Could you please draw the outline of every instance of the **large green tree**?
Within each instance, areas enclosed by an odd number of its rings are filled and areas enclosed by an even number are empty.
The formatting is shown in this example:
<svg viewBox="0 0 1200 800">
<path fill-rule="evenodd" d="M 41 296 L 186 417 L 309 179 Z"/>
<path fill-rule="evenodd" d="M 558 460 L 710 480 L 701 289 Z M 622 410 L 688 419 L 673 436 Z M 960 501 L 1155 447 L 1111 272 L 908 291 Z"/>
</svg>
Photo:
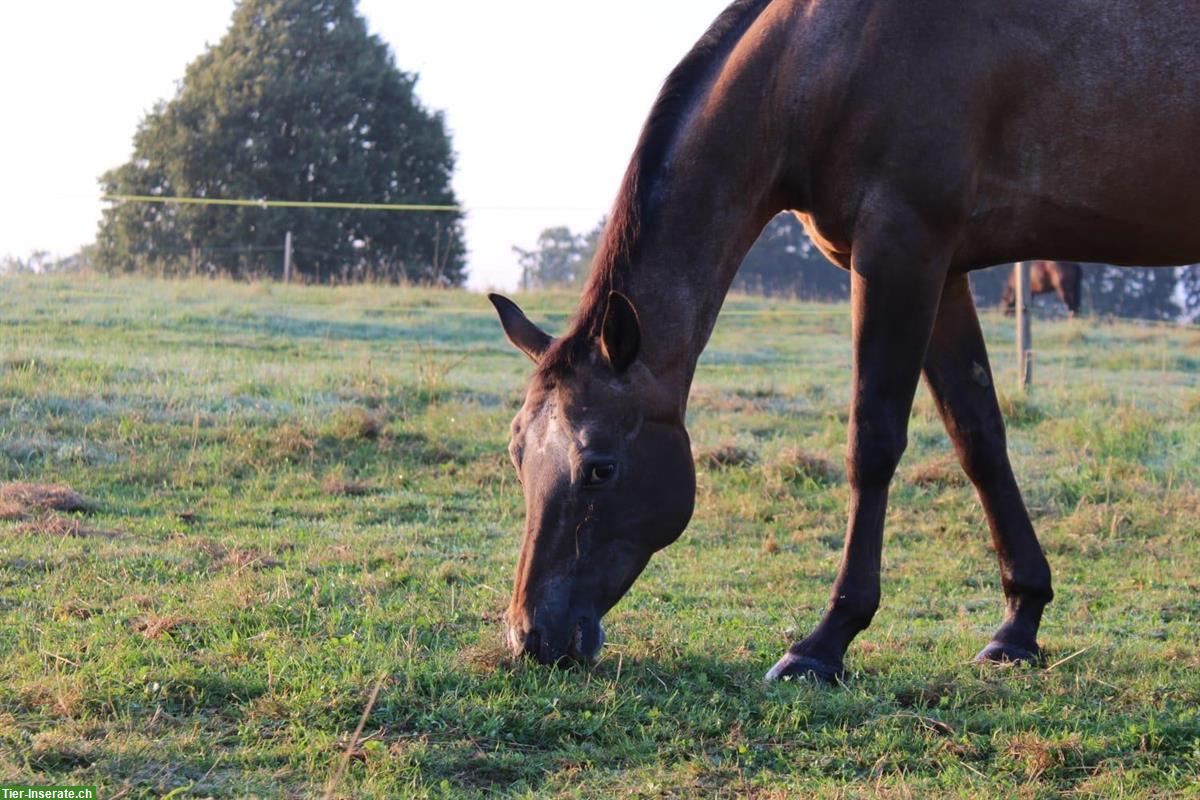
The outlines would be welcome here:
<svg viewBox="0 0 1200 800">
<path fill-rule="evenodd" d="M 425 109 L 415 94 L 416 76 L 398 70 L 388 47 L 369 31 L 353 0 L 240 0 L 227 34 L 188 67 L 175 97 L 147 114 L 135 134 L 133 159 L 100 178 L 105 193 L 188 197 L 456 205 L 451 180 L 455 159 L 442 115 Z M 104 212 L 97 240 L 97 264 L 107 271 L 221 272 L 243 277 L 280 273 L 285 232 L 294 233 L 296 270 L 307 279 L 324 282 L 368 278 L 458 284 L 465 278 L 461 215 L 456 212 L 414 212 L 131 204 L 117 204 Z"/>
</svg>

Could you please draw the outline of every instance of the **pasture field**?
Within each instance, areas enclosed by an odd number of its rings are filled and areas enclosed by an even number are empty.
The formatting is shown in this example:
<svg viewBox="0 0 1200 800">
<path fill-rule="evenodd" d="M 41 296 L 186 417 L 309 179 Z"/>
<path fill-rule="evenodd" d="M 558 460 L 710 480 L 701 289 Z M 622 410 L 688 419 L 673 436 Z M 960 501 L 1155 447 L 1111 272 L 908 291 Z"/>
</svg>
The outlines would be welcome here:
<svg viewBox="0 0 1200 800">
<path fill-rule="evenodd" d="M 84 511 L 40 511 L 41 495 L 10 485 L 0 499 L 0 783 L 99 785 L 102 797 L 391 797 L 1058 797 L 1200 797 L 1200 330 L 1070 321 L 1036 324 L 1036 390 L 1030 399 L 1005 395 L 1013 459 L 1055 573 L 1057 595 L 1043 626 L 1048 668 L 995 668 L 970 663 L 1001 617 L 1001 588 L 982 515 L 922 387 L 888 520 L 882 611 L 848 654 L 849 681 L 842 689 L 761 682 L 790 639 L 815 624 L 838 565 L 848 492 L 842 463 L 849 378 L 848 308 L 732 297 L 699 371 L 689 412 L 700 481 L 696 517 L 682 541 L 660 555 L 606 622 L 610 645 L 592 669 L 549 670 L 512 662 L 501 649 L 501 629 L 524 510 L 504 446 L 530 368 L 506 343 L 482 295 L 370 287 L 329 289 L 219 283 L 11 278 L 0 281 L 0 482 L 69 485 L 87 501 Z M 1013 385 L 1012 323 L 989 311 L 985 323 L 1001 388 Z M 524 297 L 529 316 L 559 331 L 575 305 L 572 294 Z"/>
</svg>

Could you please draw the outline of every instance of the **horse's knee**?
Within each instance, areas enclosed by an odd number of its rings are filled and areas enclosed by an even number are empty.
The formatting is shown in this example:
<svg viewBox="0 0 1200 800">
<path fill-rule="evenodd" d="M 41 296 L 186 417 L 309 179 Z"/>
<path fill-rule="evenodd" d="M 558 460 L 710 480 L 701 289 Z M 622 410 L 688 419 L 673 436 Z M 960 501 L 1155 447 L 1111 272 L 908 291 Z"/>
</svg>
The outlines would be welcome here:
<svg viewBox="0 0 1200 800">
<path fill-rule="evenodd" d="M 853 436 L 847 458 L 847 472 L 850 484 L 855 488 L 885 488 L 892 480 L 907 446 L 907 435 L 903 432 L 882 432 L 864 433 L 860 430 Z"/>
</svg>

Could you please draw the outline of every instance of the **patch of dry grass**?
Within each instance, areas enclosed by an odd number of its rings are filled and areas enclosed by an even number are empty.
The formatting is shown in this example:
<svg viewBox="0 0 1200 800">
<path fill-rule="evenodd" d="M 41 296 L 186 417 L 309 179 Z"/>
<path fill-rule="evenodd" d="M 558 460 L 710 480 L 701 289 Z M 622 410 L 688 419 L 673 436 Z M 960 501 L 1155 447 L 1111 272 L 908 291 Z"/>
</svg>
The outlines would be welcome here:
<svg viewBox="0 0 1200 800">
<path fill-rule="evenodd" d="M 334 416 L 330 431 L 337 438 L 346 441 L 366 440 L 371 441 L 378 439 L 385 429 L 385 421 L 380 414 L 371 412 L 363 408 L 355 406 L 342 410 Z"/>
<path fill-rule="evenodd" d="M 37 519 L 23 523 L 15 527 L 12 531 L 12 535 L 19 537 L 34 536 L 47 536 L 63 538 L 101 538 L 110 539 L 117 538 L 120 534 L 114 531 L 93 528 L 85 524 L 80 519 L 65 517 L 55 514 L 50 514 Z"/>
<path fill-rule="evenodd" d="M 23 685 L 18 688 L 18 694 L 24 707 L 31 710 L 39 710 L 61 716 L 69 717 L 74 715 L 84 703 L 84 691 L 80 686 L 61 676 L 48 676 Z"/>
<path fill-rule="evenodd" d="M 25 507 L 19 503 L 8 501 L 0 501 L 0 521 L 11 521 L 25 518 L 26 511 Z"/>
<path fill-rule="evenodd" d="M 1037 732 L 1024 732 L 1013 736 L 1003 755 L 1017 763 L 1023 770 L 1028 781 L 1037 781 L 1049 770 L 1060 768 L 1080 758 L 1080 735 L 1074 734 L 1060 738 L 1047 738 Z"/>
<path fill-rule="evenodd" d="M 477 674 L 489 674 L 506 666 L 511 667 L 515 664 L 513 657 L 505 645 L 500 636 L 493 636 L 476 644 L 464 648 L 459 652 L 457 660 L 459 665 L 471 672 Z"/>
<path fill-rule="evenodd" d="M 955 458 L 951 456 L 941 456 L 914 466 L 905 471 L 904 476 L 910 484 L 929 488 L 958 487 L 967 485 L 967 479 L 961 467 Z"/>
<path fill-rule="evenodd" d="M 61 604 L 55 609 L 57 617 L 61 619 L 72 618 L 82 620 L 87 620 L 93 617 L 96 613 L 95 609 L 76 600 L 71 600 Z"/>
<path fill-rule="evenodd" d="M 780 451 L 776 457 L 767 465 L 766 470 L 770 476 L 788 482 L 796 483 L 810 481 L 823 485 L 835 484 L 842 479 L 842 471 L 833 462 L 807 452 L 796 446 L 789 446 Z"/>
<path fill-rule="evenodd" d="M 228 549 L 215 565 L 222 568 L 232 568 L 236 570 L 251 569 L 267 569 L 280 566 L 281 562 L 253 547 Z"/>
<path fill-rule="evenodd" d="M 721 469 L 753 465 L 757 459 L 753 451 L 732 442 L 726 442 L 710 447 L 693 447 L 693 457 L 697 466 L 708 469 Z"/>
<path fill-rule="evenodd" d="M 288 423 L 280 426 L 275 430 L 271 443 L 270 454 L 275 459 L 291 463 L 295 463 L 312 455 L 316 448 L 316 440 L 298 425 Z"/>
<path fill-rule="evenodd" d="M 369 495 L 374 491 L 374 487 L 365 482 L 345 479 L 335 475 L 330 475 L 323 481 L 322 488 L 328 495 L 358 497 Z"/>
<path fill-rule="evenodd" d="M 194 624 L 193 620 L 181 615 L 168 615 L 164 616 L 153 613 L 148 613 L 134 622 L 133 629 L 147 639 L 159 639 L 165 634 L 176 630 L 184 626 Z"/>
</svg>

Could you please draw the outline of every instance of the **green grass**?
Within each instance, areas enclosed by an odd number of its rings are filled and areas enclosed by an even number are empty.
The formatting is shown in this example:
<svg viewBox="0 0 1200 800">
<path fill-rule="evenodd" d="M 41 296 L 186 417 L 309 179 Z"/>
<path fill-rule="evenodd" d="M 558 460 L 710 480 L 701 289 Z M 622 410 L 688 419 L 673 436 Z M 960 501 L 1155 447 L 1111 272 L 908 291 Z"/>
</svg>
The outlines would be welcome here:
<svg viewBox="0 0 1200 800">
<path fill-rule="evenodd" d="M 519 488 L 504 455 L 508 423 L 521 402 L 529 365 L 505 343 L 482 296 L 373 288 L 331 290 L 218 283 L 12 279 L 0 282 L 0 481 L 69 484 L 95 504 L 90 514 L 0 522 L 0 782 L 99 784 L 103 797 L 310 796 L 323 793 L 380 678 L 383 682 L 337 796 L 836 797 L 1200 797 L 1200 331 L 1074 322 L 1038 323 L 1035 394 L 1004 397 L 1014 462 L 1054 569 L 1058 594 L 1042 630 L 1052 669 L 991 669 L 969 663 L 1000 619 L 1002 590 L 977 501 L 947 459 L 948 443 L 924 388 L 912 417 L 911 446 L 895 485 L 884 560 L 884 608 L 848 654 L 849 685 L 836 689 L 760 681 L 791 638 L 815 623 L 837 566 L 848 494 L 842 462 L 850 363 L 847 308 L 732 298 L 696 378 L 689 423 L 700 459 L 698 513 L 683 540 L 659 556 L 607 621 L 610 644 L 596 667 L 558 672 L 510 662 L 501 649 L 500 628 L 523 522 Z M 984 316 L 1001 386 L 1013 384 L 1011 321 Z M 525 299 L 535 318 L 561 330 L 575 298 L 549 294 Z"/>
</svg>

